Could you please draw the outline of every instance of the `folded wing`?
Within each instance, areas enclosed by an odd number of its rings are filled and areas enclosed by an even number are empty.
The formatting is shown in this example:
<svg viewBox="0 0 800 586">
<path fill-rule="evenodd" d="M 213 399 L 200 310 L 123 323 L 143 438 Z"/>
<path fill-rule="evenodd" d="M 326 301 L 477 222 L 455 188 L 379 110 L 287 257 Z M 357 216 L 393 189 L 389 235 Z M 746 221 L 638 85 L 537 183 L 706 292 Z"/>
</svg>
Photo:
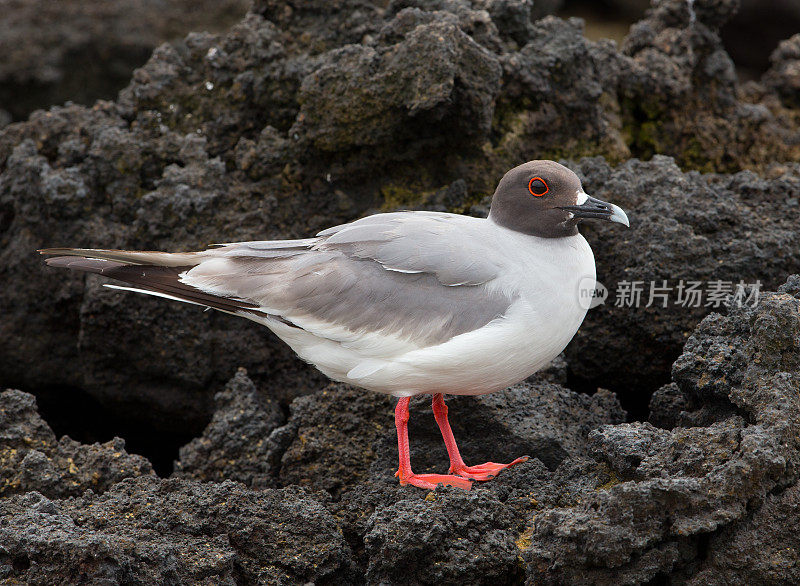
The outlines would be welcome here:
<svg viewBox="0 0 800 586">
<path fill-rule="evenodd" d="M 369 333 L 397 339 L 417 348 L 432 345 L 481 327 L 504 314 L 513 300 L 492 285 L 500 269 L 481 245 L 481 220 L 420 211 L 377 215 L 321 232 L 315 239 L 232 243 L 200 252 L 178 254 L 77 249 L 50 249 L 42 253 L 60 255 L 47 261 L 52 265 L 98 273 L 131 284 L 134 290 L 203 305 L 264 322 L 274 318 L 324 339 L 345 343 Z"/>
</svg>

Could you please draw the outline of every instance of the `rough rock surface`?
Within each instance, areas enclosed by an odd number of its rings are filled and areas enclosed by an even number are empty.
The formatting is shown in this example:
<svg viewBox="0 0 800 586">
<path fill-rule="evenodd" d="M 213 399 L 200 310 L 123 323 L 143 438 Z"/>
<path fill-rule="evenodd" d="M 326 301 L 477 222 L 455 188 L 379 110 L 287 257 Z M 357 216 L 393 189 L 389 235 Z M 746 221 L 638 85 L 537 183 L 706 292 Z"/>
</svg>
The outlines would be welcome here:
<svg viewBox="0 0 800 586">
<path fill-rule="evenodd" d="M 795 484 L 784 490 L 777 490 L 767 496 L 759 509 L 751 514 L 748 519 L 713 536 L 708 545 L 709 556 L 700 566 L 699 571 L 686 582 L 693 585 L 734 583 L 738 582 L 757 583 L 791 584 L 800 581 L 800 569 L 797 562 L 800 551 L 800 525 L 800 485 Z"/>
<path fill-rule="evenodd" d="M 61 498 L 73 495 L 79 495 L 88 490 L 100 493 L 125 478 L 154 474 L 150 464 L 144 457 L 126 453 L 124 440 L 117 438 L 104 444 L 82 445 L 65 435 L 58 441 L 50 428 L 38 414 L 35 398 L 29 394 L 14 390 L 7 390 L 0 393 L 0 497 L 18 493 L 36 491 L 51 498 Z"/>
<path fill-rule="evenodd" d="M 389 483 L 396 468 L 397 449 L 394 433 L 394 401 L 390 398 L 341 385 L 331 385 L 320 393 L 296 399 L 287 425 L 275 431 L 270 439 L 281 452 L 279 479 L 285 484 L 296 484 L 337 494 L 345 487 L 374 477 Z M 603 423 L 624 421 L 624 413 L 613 395 L 603 390 L 592 396 L 580 395 L 551 383 L 529 384 L 524 383 L 502 392 L 480 397 L 455 397 L 448 400 L 453 429 L 463 452 L 476 461 L 502 457 L 510 460 L 527 453 L 554 470 L 569 455 L 582 455 L 588 431 Z M 414 471 L 433 472 L 447 468 L 448 460 L 429 405 L 429 398 L 417 398 L 411 404 L 412 416 L 409 427 Z"/>
<path fill-rule="evenodd" d="M 88 493 L 76 498 L 53 502 L 35 491 L 0 501 L 0 578 L 26 583 L 88 583 L 259 584 L 348 583 L 351 579 L 349 549 L 333 517 L 323 506 L 324 499 L 297 489 L 254 491 L 232 481 L 215 484 L 147 477 L 119 483 L 103 495 Z"/>
<path fill-rule="evenodd" d="M 635 227 L 626 232 L 588 226 L 603 280 L 638 274 L 645 278 L 760 279 L 770 288 L 798 267 L 796 233 L 786 232 L 798 214 L 798 117 L 791 100 L 792 40 L 777 52 L 766 82 L 739 88 L 716 32 L 735 9 L 735 1 L 695 2 L 696 20 L 691 26 L 685 2 L 662 1 L 632 31 L 621 52 L 611 43 L 585 40 L 579 21 L 548 17 L 510 30 L 502 24 L 529 10 L 528 2 L 419 1 L 388 4 L 362 2 L 316 3 L 256 2 L 250 14 L 224 34 L 192 33 L 180 44 L 160 46 L 115 102 L 55 108 L 0 131 L 0 376 L 6 385 L 46 394 L 75 387 L 140 425 L 192 433 L 203 426 L 212 410 L 211 389 L 219 389 L 238 366 L 246 367 L 254 381 L 283 402 L 320 387 L 324 380 L 261 327 L 233 318 L 102 289 L 99 279 L 49 270 L 30 252 L 39 247 L 64 245 L 179 250 L 226 240 L 300 237 L 378 208 L 419 207 L 485 214 L 485 200 L 504 171 L 530 157 L 601 155 L 613 162 L 660 152 L 674 156 L 612 169 L 598 159 L 576 164 L 592 190 L 628 207 Z M 697 321 L 709 311 L 633 310 L 621 322 L 604 309 L 594 313 L 568 355 L 572 370 L 587 387 L 605 386 L 623 394 L 625 386 L 652 392 Z M 728 171 L 747 167 L 763 173 L 698 176 L 684 169 Z M 601 349 L 586 342 L 601 335 L 619 346 Z M 734 234 L 736 246 L 726 246 L 716 234 Z"/>
<path fill-rule="evenodd" d="M 289 420 L 282 427 L 272 404 L 259 399 L 252 383 L 241 370 L 218 397 L 219 408 L 204 435 L 181 449 L 181 459 L 176 465 L 176 476 L 208 480 L 233 478 L 255 487 L 267 486 L 276 477 L 280 485 L 297 485 L 339 496 L 344 488 L 376 478 L 389 482 L 395 469 L 384 464 L 398 459 L 394 434 L 394 399 L 340 384 L 332 384 L 315 394 L 298 398 L 291 404 Z M 504 392 L 481 397 L 453 397 L 448 400 L 453 419 L 452 426 L 463 451 L 477 460 L 499 457 L 494 447 L 503 446 L 503 456 L 512 459 L 518 455 L 532 454 L 553 471 L 569 456 L 585 454 L 585 440 L 588 432 L 601 424 L 623 422 L 625 416 L 613 394 L 602 390 L 591 397 L 574 393 L 552 382 L 522 383 Z M 415 470 L 428 473 L 447 467 L 447 458 L 427 397 L 412 401 L 412 455 Z"/>
<path fill-rule="evenodd" d="M 757 308 L 732 308 L 729 315 L 712 314 L 700 324 L 672 369 L 677 390 L 686 398 L 682 412 L 673 414 L 693 426 L 662 429 L 640 423 L 605 426 L 591 433 L 588 441 L 594 457 L 606 463 L 619 482 L 588 496 L 576 506 L 549 510 L 536 516 L 531 546 L 523 556 L 535 567 L 548 569 L 546 582 L 639 583 L 671 572 L 677 576 L 694 574 L 704 557 L 712 583 L 722 579 L 711 570 L 714 562 L 735 572 L 730 541 L 717 534 L 740 531 L 748 535 L 739 538 L 754 546 L 753 539 L 776 545 L 785 528 L 777 525 L 759 536 L 748 530 L 754 517 L 771 515 L 770 507 L 760 513 L 766 499 L 774 500 L 797 483 L 800 414 L 800 299 L 785 292 L 763 295 Z M 768 551 L 746 559 L 738 558 L 739 570 L 761 584 L 777 571 L 767 560 L 781 553 Z M 707 535 L 721 551 L 706 557 Z M 727 403 L 728 410 L 706 411 L 720 402 Z"/>
<path fill-rule="evenodd" d="M 800 272 L 800 164 L 773 165 L 765 177 L 746 170 L 732 175 L 685 173 L 670 159 L 658 155 L 648 162 L 632 160 L 613 168 L 601 158 L 582 159 L 573 167 L 583 178 L 586 192 L 621 205 L 631 220 L 630 230 L 610 232 L 607 226 L 587 225 L 582 229 L 595 253 L 598 280 L 610 289 L 606 303 L 590 312 L 566 354 L 571 370 L 580 377 L 600 382 L 625 380 L 625 387 L 652 388 L 652 380 L 666 382 L 670 365 L 698 321 L 721 303 L 708 295 L 715 281 L 732 290 L 741 282 L 750 285 L 760 282 L 762 290 L 775 289 L 785 280 L 787 272 Z M 682 281 L 685 288 L 698 281 L 702 296 L 697 308 L 684 293 L 682 304 L 678 289 Z M 637 282 L 641 293 L 639 307 L 617 306 L 632 301 L 625 284 Z M 661 287 L 669 287 L 666 305 L 661 297 L 650 299 L 651 283 Z"/>
<path fill-rule="evenodd" d="M 102 0 L 87 3 L 70 0 L 51 2 L 44 0 L 4 0 L 0 14 L 0 54 L 4 55 L 0 67 L 0 127 L 4 126 L 2 113 L 4 109 L 17 120 L 24 119 L 33 110 L 68 101 L 89 104 L 99 98 L 111 99 L 127 84 L 134 69 L 144 64 L 155 47 L 165 41 L 178 40 L 191 30 L 223 30 L 240 19 L 249 4 L 244 0 L 227 0 L 211 2 L 192 2 L 184 0 L 138 0 L 134 1 Z"/>
<path fill-rule="evenodd" d="M 244 369 L 240 369 L 223 391 L 214 396 L 216 408 L 213 418 L 202 434 L 180 450 L 179 461 L 175 463 L 175 477 L 219 482 L 229 479 L 241 482 L 253 488 L 264 488 L 275 485 L 271 465 L 272 445 L 269 439 L 270 434 L 284 422 L 284 415 L 278 404 L 259 393 Z"/>
</svg>

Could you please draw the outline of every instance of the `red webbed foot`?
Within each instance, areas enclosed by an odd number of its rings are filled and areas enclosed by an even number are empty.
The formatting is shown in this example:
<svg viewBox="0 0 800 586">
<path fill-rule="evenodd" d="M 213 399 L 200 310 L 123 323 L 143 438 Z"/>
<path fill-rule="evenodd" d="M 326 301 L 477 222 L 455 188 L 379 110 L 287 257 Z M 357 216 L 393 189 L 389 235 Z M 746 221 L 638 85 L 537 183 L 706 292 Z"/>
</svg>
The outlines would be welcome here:
<svg viewBox="0 0 800 586">
<path fill-rule="evenodd" d="M 512 462 L 505 464 L 490 462 L 475 466 L 466 466 L 465 464 L 453 466 L 451 465 L 449 472 L 472 480 L 480 481 L 484 481 L 492 479 L 501 471 L 514 465 L 527 461 L 530 458 L 527 456 L 523 456 L 512 461 Z"/>
<path fill-rule="evenodd" d="M 468 480 L 460 476 L 439 474 L 416 474 L 412 473 L 407 475 L 401 474 L 399 470 L 395 475 L 400 477 L 400 484 L 403 485 L 409 484 L 416 487 L 426 489 L 435 489 L 438 484 L 449 486 L 453 486 L 467 490 L 470 490 L 472 483 Z"/>
</svg>

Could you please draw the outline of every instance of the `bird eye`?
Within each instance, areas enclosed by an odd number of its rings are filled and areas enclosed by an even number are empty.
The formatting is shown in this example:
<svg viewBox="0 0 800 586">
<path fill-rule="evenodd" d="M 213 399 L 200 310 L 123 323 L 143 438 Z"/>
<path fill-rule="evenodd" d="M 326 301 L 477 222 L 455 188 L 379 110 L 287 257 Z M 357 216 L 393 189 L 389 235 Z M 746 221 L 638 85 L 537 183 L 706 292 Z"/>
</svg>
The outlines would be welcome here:
<svg viewBox="0 0 800 586">
<path fill-rule="evenodd" d="M 540 177 L 533 177 L 529 182 L 528 187 L 529 191 L 533 196 L 538 197 L 544 196 L 549 191 L 549 187 L 545 181 Z"/>
</svg>

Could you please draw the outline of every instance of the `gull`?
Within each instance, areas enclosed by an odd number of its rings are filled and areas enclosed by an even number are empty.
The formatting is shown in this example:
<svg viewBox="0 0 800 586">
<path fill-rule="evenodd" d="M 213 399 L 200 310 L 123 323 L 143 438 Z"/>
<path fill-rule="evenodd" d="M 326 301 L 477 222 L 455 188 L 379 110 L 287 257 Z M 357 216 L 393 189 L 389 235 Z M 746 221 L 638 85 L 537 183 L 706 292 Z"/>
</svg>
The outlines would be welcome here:
<svg viewBox="0 0 800 586">
<path fill-rule="evenodd" d="M 399 482 L 430 490 L 440 484 L 469 489 L 473 480 L 486 481 L 508 467 L 527 460 L 527 455 L 506 464 L 490 462 L 475 466 L 465 465 L 450 427 L 444 395 L 478 395 L 503 390 L 543 368 L 565 348 L 579 328 L 588 310 L 580 292 L 595 285 L 595 262 L 591 248 L 576 227 L 585 219 L 600 219 L 630 225 L 623 209 L 585 194 L 577 174 L 554 161 L 529 161 L 508 171 L 497 185 L 487 219 L 430 211 L 381 213 L 323 230 L 313 238 L 223 243 L 202 251 L 177 253 L 75 248 L 43 249 L 48 265 L 103 275 L 126 284 L 106 286 L 198 305 L 250 319 L 269 328 L 301 357 L 332 379 L 399 398 L 394 412 L 399 452 Z M 432 408 L 450 459 L 448 474 L 415 474 L 411 468 L 408 428 L 410 398 L 420 394 L 432 394 Z"/>
</svg>

